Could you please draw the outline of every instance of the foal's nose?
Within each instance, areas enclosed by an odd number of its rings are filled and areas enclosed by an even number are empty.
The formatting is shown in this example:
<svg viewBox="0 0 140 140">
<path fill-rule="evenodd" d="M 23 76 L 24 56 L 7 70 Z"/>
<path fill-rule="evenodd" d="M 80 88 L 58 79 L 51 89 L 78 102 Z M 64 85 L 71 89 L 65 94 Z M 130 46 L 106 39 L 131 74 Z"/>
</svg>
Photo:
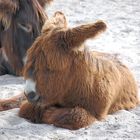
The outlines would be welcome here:
<svg viewBox="0 0 140 140">
<path fill-rule="evenodd" d="M 25 93 L 26 98 L 27 96 L 28 101 L 32 103 L 36 103 L 39 99 L 40 98 L 39 95 L 32 91 L 33 92 L 27 93 Z"/>
</svg>

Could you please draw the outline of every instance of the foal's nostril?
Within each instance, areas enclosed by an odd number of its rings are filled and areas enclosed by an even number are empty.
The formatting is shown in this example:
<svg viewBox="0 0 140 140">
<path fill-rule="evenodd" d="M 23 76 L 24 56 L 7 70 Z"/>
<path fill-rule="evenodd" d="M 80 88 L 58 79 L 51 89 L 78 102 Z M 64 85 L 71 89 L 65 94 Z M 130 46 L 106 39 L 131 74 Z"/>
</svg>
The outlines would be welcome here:
<svg viewBox="0 0 140 140">
<path fill-rule="evenodd" d="M 29 102 L 37 102 L 39 99 L 40 98 L 39 95 L 38 95 L 34 92 L 33 91 L 27 94 L 25 94 Z"/>
<path fill-rule="evenodd" d="M 34 99 L 36 95 L 35 92 L 31 92 L 27 95 L 29 99 Z"/>
</svg>

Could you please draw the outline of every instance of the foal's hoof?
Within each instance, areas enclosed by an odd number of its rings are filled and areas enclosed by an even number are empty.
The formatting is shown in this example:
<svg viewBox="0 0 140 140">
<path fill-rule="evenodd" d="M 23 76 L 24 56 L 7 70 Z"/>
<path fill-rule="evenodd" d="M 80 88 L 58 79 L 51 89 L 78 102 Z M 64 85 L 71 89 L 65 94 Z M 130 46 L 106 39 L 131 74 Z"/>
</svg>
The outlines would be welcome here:
<svg viewBox="0 0 140 140">
<path fill-rule="evenodd" d="M 6 102 L 5 102 L 1 100 L 0 101 L 0 111 L 4 111 L 9 109 L 8 105 L 9 106 Z"/>
</svg>

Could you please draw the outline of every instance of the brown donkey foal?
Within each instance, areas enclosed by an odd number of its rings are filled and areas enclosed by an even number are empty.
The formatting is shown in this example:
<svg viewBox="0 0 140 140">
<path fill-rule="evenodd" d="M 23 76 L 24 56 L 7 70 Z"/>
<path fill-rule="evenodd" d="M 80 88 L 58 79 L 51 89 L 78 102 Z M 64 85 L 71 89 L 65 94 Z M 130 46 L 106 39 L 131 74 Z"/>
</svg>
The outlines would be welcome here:
<svg viewBox="0 0 140 140">
<path fill-rule="evenodd" d="M 103 32 L 106 28 L 106 24 L 102 21 L 98 21 L 94 23 L 83 25 L 73 28 L 68 28 L 65 17 L 61 12 L 56 12 L 53 18 L 47 21 L 43 27 L 41 35 L 39 36 L 28 51 L 27 56 L 27 61 L 25 65 L 24 75 L 26 82 L 25 90 L 25 94 L 29 102 L 26 102 L 21 106 L 19 114 L 22 117 L 28 119 L 33 122 L 38 123 L 42 123 L 53 124 L 56 126 L 69 129 L 78 129 L 87 126 L 91 124 L 95 121 L 105 118 L 108 114 L 112 113 L 121 109 L 130 109 L 135 107 L 138 103 L 137 86 L 135 81 L 129 69 L 116 59 L 112 59 L 108 56 L 98 52 L 87 52 L 84 48 L 84 41 L 90 38 L 93 38 Z"/>
</svg>

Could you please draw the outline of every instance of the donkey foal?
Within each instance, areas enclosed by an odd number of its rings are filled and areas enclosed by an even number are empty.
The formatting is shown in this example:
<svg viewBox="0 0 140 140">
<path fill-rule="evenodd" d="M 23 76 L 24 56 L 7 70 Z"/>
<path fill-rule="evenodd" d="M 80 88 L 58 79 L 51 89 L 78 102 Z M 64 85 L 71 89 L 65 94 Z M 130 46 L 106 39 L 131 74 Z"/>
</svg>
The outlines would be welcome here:
<svg viewBox="0 0 140 140">
<path fill-rule="evenodd" d="M 87 126 L 91 124 L 95 121 L 105 118 L 108 114 L 112 113 L 121 109 L 130 109 L 135 107 L 138 103 L 137 85 L 129 69 L 116 59 L 110 59 L 109 56 L 99 52 L 89 52 L 84 49 L 84 43 L 87 39 L 95 37 L 106 30 L 106 24 L 102 21 L 98 21 L 94 23 L 83 25 L 73 28 L 68 28 L 65 16 L 60 12 L 56 12 L 53 18 L 49 20 L 44 24 L 41 35 L 39 36 L 28 51 L 27 54 L 27 61 L 25 65 L 24 74 L 24 78 L 28 81 L 26 85 L 25 95 L 27 96 L 28 101 L 23 104 L 20 109 L 19 115 L 24 118 L 31 120 L 32 122 L 41 123 L 53 124 L 56 126 L 65 128 L 70 129 L 78 129 Z M 32 90 L 28 88 L 28 83 L 34 85 Z M 28 82 L 32 80 L 32 83 Z"/>
</svg>

